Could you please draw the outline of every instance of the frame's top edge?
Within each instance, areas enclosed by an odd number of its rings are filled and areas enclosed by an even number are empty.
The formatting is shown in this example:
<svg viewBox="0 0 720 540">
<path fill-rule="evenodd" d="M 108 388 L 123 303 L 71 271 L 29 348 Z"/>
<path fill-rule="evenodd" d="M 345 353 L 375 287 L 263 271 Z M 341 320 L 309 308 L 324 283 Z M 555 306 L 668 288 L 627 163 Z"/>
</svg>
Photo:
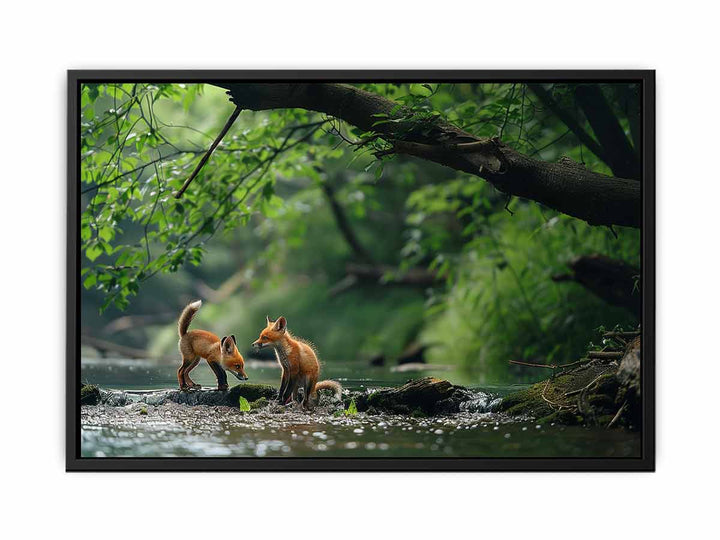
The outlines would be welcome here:
<svg viewBox="0 0 720 540">
<path fill-rule="evenodd" d="M 399 80 L 460 80 L 515 81 L 522 79 L 537 81 L 565 81 L 588 80 L 596 81 L 615 80 L 621 81 L 654 79 L 656 70 L 650 69 L 479 69 L 366 69 L 353 70 L 331 69 L 284 69 L 214 70 L 170 69 L 68 69 L 68 77 L 71 82 L 80 82 L 84 80 L 101 80 L 108 81 L 120 79 L 127 81 L 140 79 L 149 80 L 182 80 L 205 81 L 236 79 L 241 80 L 258 79 L 273 80 L 294 79 L 317 80 L 378 80 L 382 81 Z"/>
</svg>

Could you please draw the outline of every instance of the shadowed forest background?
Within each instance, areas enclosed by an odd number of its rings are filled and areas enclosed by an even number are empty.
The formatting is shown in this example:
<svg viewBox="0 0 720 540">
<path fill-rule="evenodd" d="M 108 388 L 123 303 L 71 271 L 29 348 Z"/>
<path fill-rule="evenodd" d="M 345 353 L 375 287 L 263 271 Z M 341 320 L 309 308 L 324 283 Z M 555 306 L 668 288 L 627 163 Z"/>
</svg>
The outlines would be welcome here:
<svg viewBox="0 0 720 540">
<path fill-rule="evenodd" d="M 548 375 L 507 362 L 513 360 L 545 364 L 573 363 L 589 349 L 602 349 L 601 330 L 636 328 L 639 322 L 640 231 L 619 205 L 590 194 L 587 208 L 574 209 L 583 194 L 535 196 L 520 184 L 503 183 L 503 178 L 532 178 L 531 164 L 501 158 L 511 152 L 542 163 L 559 163 L 573 180 L 591 173 L 587 185 L 622 178 L 639 181 L 639 86 L 632 84 L 356 84 L 362 98 L 391 100 L 396 105 L 379 113 L 341 98 L 337 110 L 320 110 L 312 104 L 314 88 L 290 89 L 286 103 L 274 92 L 293 85 L 236 84 L 223 87 L 206 84 L 85 84 L 81 92 L 81 205 L 83 354 L 92 355 L 97 348 L 178 362 L 176 319 L 186 302 L 199 298 L 206 301 L 193 326 L 223 335 L 235 333 L 241 351 L 251 357 L 250 347 L 268 316 L 285 315 L 292 332 L 315 343 L 325 364 L 354 363 L 362 375 L 373 363 L 393 366 L 401 359 L 453 366 L 461 383 L 530 381 Z M 175 197 L 226 123 L 230 128 L 194 180 Z M 479 154 L 479 163 L 463 161 L 475 139 L 496 145 L 501 151 Z M 459 138 L 447 141 L 447 123 L 463 131 Z"/>
</svg>

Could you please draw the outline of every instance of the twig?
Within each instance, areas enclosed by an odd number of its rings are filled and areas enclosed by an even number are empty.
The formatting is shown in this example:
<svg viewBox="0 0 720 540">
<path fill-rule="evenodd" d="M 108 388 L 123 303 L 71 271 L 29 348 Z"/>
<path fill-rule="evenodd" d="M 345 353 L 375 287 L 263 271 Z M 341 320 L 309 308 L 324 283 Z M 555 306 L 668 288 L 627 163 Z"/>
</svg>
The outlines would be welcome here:
<svg viewBox="0 0 720 540">
<path fill-rule="evenodd" d="M 614 337 L 631 338 L 640 335 L 641 331 L 633 331 L 617 332 L 613 331 L 609 332 L 603 333 L 602 337 Z"/>
<path fill-rule="evenodd" d="M 506 199 L 504 209 L 512 216 L 515 214 L 509 207 L 510 202 L 511 204 L 512 199 L 512 195 L 508 194 L 507 198 Z"/>
<path fill-rule="evenodd" d="M 215 149 L 219 144 L 239 115 L 242 109 L 239 107 L 236 108 L 226 122 L 221 131 L 208 150 L 203 156 L 198 164 L 189 177 L 178 191 L 174 195 L 176 199 L 180 198 L 200 171 L 204 166 L 212 154 Z"/>
<path fill-rule="evenodd" d="M 510 112 L 512 105 L 512 100 L 514 96 L 515 88 L 516 84 L 513 84 L 510 91 L 507 95 L 508 97 L 508 105 L 506 109 L 504 120 L 499 133 L 498 138 L 502 138 L 505 128 L 507 124 Z"/>
<path fill-rule="evenodd" d="M 546 364 L 542 364 L 530 363 L 519 361 L 513 360 L 509 360 L 509 363 L 531 367 L 535 367 L 553 369 L 562 369 L 585 363 L 591 360 L 590 358 L 584 358 L 574 362 L 566 364 L 557 365 L 553 364 L 550 365 Z"/>
<path fill-rule="evenodd" d="M 513 364 L 526 366 L 531 367 L 546 368 L 551 369 L 555 369 L 559 366 L 555 365 L 539 364 L 534 363 L 530 363 L 519 361 L 513 360 L 509 360 L 509 363 Z"/>
<path fill-rule="evenodd" d="M 607 426 L 606 429 L 610 429 L 617 421 L 619 419 L 627 404 L 627 400 L 623 402 L 623 403 L 613 418 Z"/>
<path fill-rule="evenodd" d="M 586 354 L 589 358 L 598 359 L 619 359 L 624 356 L 624 352 L 606 351 L 590 351 Z"/>
</svg>

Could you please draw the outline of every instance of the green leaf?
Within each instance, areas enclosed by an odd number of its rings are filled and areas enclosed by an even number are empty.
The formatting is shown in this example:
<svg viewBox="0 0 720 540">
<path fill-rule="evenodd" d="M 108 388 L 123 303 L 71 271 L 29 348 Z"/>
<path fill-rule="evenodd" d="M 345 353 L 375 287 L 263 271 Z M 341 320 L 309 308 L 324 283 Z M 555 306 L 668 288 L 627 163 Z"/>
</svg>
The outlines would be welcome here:
<svg viewBox="0 0 720 540">
<path fill-rule="evenodd" d="M 352 399 L 349 405 L 347 410 L 344 411 L 345 416 L 354 416 L 358 414 L 358 412 L 356 404 L 354 400 L 355 399 Z"/>
<path fill-rule="evenodd" d="M 89 289 L 96 284 L 97 280 L 96 274 L 92 274 L 92 273 L 88 275 L 83 284 L 85 289 Z"/>
<path fill-rule="evenodd" d="M 250 405 L 247 399 L 240 395 L 239 400 L 239 407 L 241 412 L 249 412 L 251 409 Z"/>
<path fill-rule="evenodd" d="M 103 226 L 99 231 L 99 237 L 106 242 L 110 242 L 114 237 L 114 231 L 111 227 L 107 226 Z"/>
<path fill-rule="evenodd" d="M 103 253 L 103 249 L 101 245 L 96 243 L 87 247 L 85 253 L 86 257 L 91 261 L 93 261 Z"/>
</svg>

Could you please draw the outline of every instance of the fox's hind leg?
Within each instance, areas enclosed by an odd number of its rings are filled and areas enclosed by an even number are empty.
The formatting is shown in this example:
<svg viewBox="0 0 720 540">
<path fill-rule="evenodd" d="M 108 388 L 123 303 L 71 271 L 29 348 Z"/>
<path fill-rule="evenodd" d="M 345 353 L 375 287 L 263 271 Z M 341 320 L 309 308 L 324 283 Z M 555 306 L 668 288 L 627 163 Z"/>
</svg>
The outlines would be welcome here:
<svg viewBox="0 0 720 540">
<path fill-rule="evenodd" d="M 196 357 L 189 366 L 185 369 L 184 374 L 185 385 L 189 389 L 200 389 L 202 386 L 194 382 L 190 377 L 190 372 L 197 366 L 200 361 L 200 357 Z"/>
<path fill-rule="evenodd" d="M 178 370 L 177 374 L 180 390 L 187 390 L 188 386 L 186 380 L 186 372 L 192 364 L 193 366 L 194 358 L 186 356 L 183 356 L 182 360 L 182 364 Z"/>
</svg>

